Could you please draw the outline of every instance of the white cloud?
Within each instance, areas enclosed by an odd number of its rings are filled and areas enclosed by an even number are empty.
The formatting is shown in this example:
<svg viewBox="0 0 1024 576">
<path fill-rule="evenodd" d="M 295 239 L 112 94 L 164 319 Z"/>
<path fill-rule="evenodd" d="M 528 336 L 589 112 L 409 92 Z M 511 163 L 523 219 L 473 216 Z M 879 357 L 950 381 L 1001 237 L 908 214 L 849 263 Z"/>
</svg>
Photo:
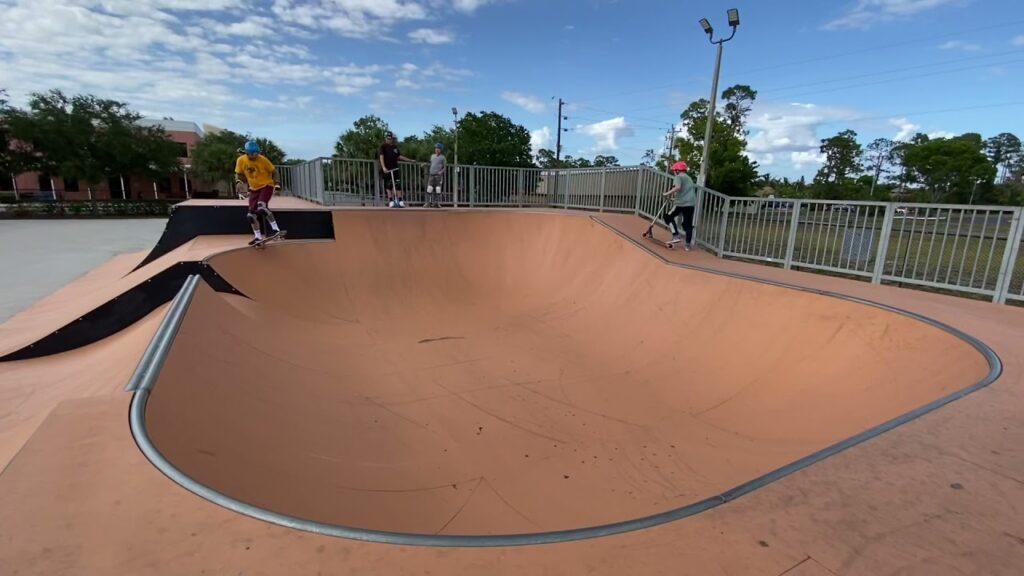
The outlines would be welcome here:
<svg viewBox="0 0 1024 576">
<path fill-rule="evenodd" d="M 627 137 L 631 137 L 635 135 L 633 128 L 626 122 L 625 118 L 621 116 L 593 124 L 577 126 L 577 130 L 582 133 L 593 137 L 595 141 L 595 145 L 591 151 L 597 153 L 616 151 L 619 147 L 619 139 Z"/>
<path fill-rule="evenodd" d="M 1018 46 L 1024 46 L 1024 35 L 1019 35 L 1014 38 L 1011 42 L 1013 45 Z"/>
<path fill-rule="evenodd" d="M 908 141 L 920 130 L 921 126 L 913 123 L 905 118 L 895 118 L 889 120 L 889 124 L 899 128 L 898 132 L 893 138 L 895 141 L 904 142 Z"/>
<path fill-rule="evenodd" d="M 756 104 L 748 123 L 752 133 L 748 140 L 748 152 L 760 155 L 784 152 L 803 152 L 816 151 L 820 146 L 819 128 L 828 122 L 840 120 L 851 120 L 854 116 L 852 112 L 841 109 L 819 107 L 815 105 L 794 103 L 789 105 Z"/>
<path fill-rule="evenodd" d="M 201 20 L 201 26 L 214 35 L 223 36 L 256 37 L 265 36 L 276 30 L 277 26 L 273 19 L 263 16 L 250 16 L 245 19 L 237 22 L 225 23 L 210 19 Z"/>
<path fill-rule="evenodd" d="M 938 130 L 939 131 L 934 131 L 927 134 L 930 139 L 945 139 L 952 138 L 956 136 L 954 133 L 946 131 Z"/>
<path fill-rule="evenodd" d="M 766 167 L 774 165 L 776 159 L 774 154 L 770 153 L 759 154 L 757 153 L 752 153 L 748 151 L 744 153 L 750 160 L 757 163 L 762 167 Z"/>
<path fill-rule="evenodd" d="M 409 33 L 408 36 L 414 43 L 422 43 L 435 45 L 448 44 L 455 41 L 455 37 L 453 33 L 449 31 L 439 29 L 419 28 Z"/>
<path fill-rule="evenodd" d="M 858 0 L 857 6 L 847 14 L 824 25 L 824 29 L 828 30 L 849 29 L 869 29 L 873 24 L 901 19 L 926 11 L 945 6 L 964 3 L 964 0 Z"/>
<path fill-rule="evenodd" d="M 549 127 L 545 126 L 546 127 L 531 131 L 531 147 L 532 153 L 535 157 L 541 149 L 550 149 L 552 140 L 551 131 Z"/>
<path fill-rule="evenodd" d="M 395 23 L 402 21 L 416 21 L 428 19 L 428 10 L 422 3 L 409 0 L 274 0 L 271 10 L 282 21 L 312 29 L 324 29 L 347 37 L 358 38 L 385 37 Z"/>
<path fill-rule="evenodd" d="M 575 30 L 575 26 L 570 24 L 571 25 L 566 25 L 564 26 L 564 30 L 569 31 Z"/>
<path fill-rule="evenodd" d="M 792 152 L 790 156 L 790 160 L 794 168 L 801 171 L 805 166 L 810 166 L 823 164 L 825 160 L 825 155 L 819 152 L 809 151 L 804 152 Z"/>
<path fill-rule="evenodd" d="M 260 11 L 240 21 L 232 15 L 245 12 L 246 0 L 79 0 L 72 2 L 53 0 L 0 0 L 0 62 L 0 85 L 8 87 L 14 104 L 23 105 L 30 93 L 57 88 L 70 93 L 88 93 L 123 101 L 139 113 L 167 115 L 215 123 L 238 121 L 251 122 L 251 109 L 282 110 L 310 106 L 317 90 L 322 93 L 357 94 L 378 83 L 385 66 L 321 66 L 303 43 L 291 43 L 282 35 L 267 40 L 251 36 L 257 29 L 280 30 Z"/>
<path fill-rule="evenodd" d="M 404 93 L 400 93 L 389 91 L 378 91 L 373 94 L 370 100 L 369 106 L 372 111 L 378 114 L 386 114 L 395 113 L 413 107 L 427 107 L 435 104 L 434 100 Z M 401 139 L 400 135 L 397 139 Z"/>
<path fill-rule="evenodd" d="M 492 0 L 454 0 L 453 7 L 458 11 L 467 13 L 471 13 L 475 11 L 479 8 L 487 4 L 495 2 Z"/>
<path fill-rule="evenodd" d="M 944 50 L 958 50 L 970 52 L 974 51 L 978 51 L 982 48 L 980 45 L 963 41 L 956 40 L 952 40 L 946 42 L 939 46 L 939 49 Z"/>
<path fill-rule="evenodd" d="M 536 114 L 544 112 L 547 108 L 546 104 L 541 100 L 535 97 L 516 92 L 506 91 L 501 94 L 502 99 L 514 104 L 529 112 Z"/>
<path fill-rule="evenodd" d="M 395 87 L 414 90 L 429 88 L 436 89 L 444 88 L 460 82 L 464 79 L 473 76 L 473 72 L 466 69 L 451 68 L 439 63 L 434 63 L 426 67 L 422 67 L 408 62 L 398 67 L 396 74 Z"/>
</svg>

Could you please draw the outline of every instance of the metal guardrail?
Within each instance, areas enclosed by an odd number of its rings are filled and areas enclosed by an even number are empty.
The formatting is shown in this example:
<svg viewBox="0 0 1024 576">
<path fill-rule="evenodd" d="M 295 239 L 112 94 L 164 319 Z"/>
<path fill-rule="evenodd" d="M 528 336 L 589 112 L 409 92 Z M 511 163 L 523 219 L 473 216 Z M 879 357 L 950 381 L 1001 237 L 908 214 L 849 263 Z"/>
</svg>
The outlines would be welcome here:
<svg viewBox="0 0 1024 576">
<path fill-rule="evenodd" d="M 1024 302 L 1024 247 L 1022 209 L 1002 206 L 976 206 L 768 198 L 733 198 L 699 186 L 695 221 L 695 242 L 718 256 L 757 261 L 797 269 L 859 277 L 874 283 L 891 282 L 986 296 L 998 303 Z M 540 207 L 632 213 L 651 221 L 661 213 L 665 200 L 662 194 L 672 186 L 672 176 L 644 166 L 548 170 L 544 169 L 449 165 L 440 204 L 459 207 Z M 374 160 L 322 158 L 297 166 L 281 167 L 282 187 L 295 196 L 328 206 L 351 204 L 382 206 L 386 200 L 381 175 Z M 424 203 L 428 171 L 425 164 L 400 164 L 402 196 L 410 206 Z M 659 216 L 655 224 L 665 227 Z"/>
</svg>

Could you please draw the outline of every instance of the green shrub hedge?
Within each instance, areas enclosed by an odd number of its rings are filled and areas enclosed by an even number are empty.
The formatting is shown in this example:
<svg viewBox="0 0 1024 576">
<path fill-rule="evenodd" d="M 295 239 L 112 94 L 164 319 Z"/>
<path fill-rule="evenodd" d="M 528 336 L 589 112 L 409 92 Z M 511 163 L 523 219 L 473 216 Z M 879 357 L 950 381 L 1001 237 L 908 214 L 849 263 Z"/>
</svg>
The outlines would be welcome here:
<svg viewBox="0 0 1024 576">
<path fill-rule="evenodd" d="M 63 201 L 49 202 L 27 201 L 10 203 L 6 202 L 0 203 L 0 218 L 63 218 L 142 217 L 168 217 L 174 205 L 182 200 L 129 200 L 127 201 Z"/>
</svg>

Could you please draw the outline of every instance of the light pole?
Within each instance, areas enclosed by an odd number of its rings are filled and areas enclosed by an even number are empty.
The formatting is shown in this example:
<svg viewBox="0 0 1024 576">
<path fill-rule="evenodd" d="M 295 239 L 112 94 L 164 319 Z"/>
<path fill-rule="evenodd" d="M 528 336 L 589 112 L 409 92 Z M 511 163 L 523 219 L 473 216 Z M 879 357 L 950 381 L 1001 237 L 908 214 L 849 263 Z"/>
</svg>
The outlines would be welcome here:
<svg viewBox="0 0 1024 576">
<path fill-rule="evenodd" d="M 698 21 L 712 44 L 717 44 L 717 54 L 707 119 L 707 124 L 704 142 L 704 147 L 697 185 L 704 187 L 706 183 L 709 158 L 715 115 L 719 77 L 723 48 L 723 44 L 733 38 L 740 23 L 738 9 L 727 9 L 728 22 L 732 29 L 730 36 L 716 41 L 713 37 L 714 30 L 709 21 L 705 17 Z"/>
<path fill-rule="evenodd" d="M 455 177 L 455 183 L 453 187 L 453 204 L 456 208 L 458 205 L 458 190 L 460 182 L 459 174 L 460 170 L 458 158 L 458 138 L 459 134 L 458 117 L 458 112 L 456 107 L 452 107 L 451 111 L 453 115 L 453 122 L 455 133 L 454 167 Z"/>
</svg>

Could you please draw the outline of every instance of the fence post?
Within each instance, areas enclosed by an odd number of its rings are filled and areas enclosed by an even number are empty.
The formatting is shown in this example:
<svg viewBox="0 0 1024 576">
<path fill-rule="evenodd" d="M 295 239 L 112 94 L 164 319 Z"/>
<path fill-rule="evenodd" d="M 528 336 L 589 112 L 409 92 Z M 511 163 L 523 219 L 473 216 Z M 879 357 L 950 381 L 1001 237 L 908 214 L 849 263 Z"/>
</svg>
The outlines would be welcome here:
<svg viewBox="0 0 1024 576">
<path fill-rule="evenodd" d="M 996 293 L 992 302 L 999 304 L 1005 304 L 1013 279 L 1013 273 L 1018 256 L 1021 242 L 1024 237 L 1024 223 L 1021 218 L 1024 214 L 1024 208 L 1016 208 L 1013 213 L 1010 227 L 1007 237 L 1007 245 L 1005 249 L 996 286 Z"/>
<path fill-rule="evenodd" d="M 800 218 L 802 207 L 802 201 L 798 199 L 793 203 L 789 234 L 788 237 L 784 265 L 784 269 L 791 270 Z"/>
<path fill-rule="evenodd" d="M 886 209 L 876 255 L 875 265 L 873 270 L 872 279 L 872 283 L 876 284 L 880 284 L 883 276 L 887 259 L 889 245 L 892 228 L 894 221 L 896 204 L 891 202 L 886 204 Z"/>
<path fill-rule="evenodd" d="M 641 197 L 643 188 L 643 181 L 645 170 L 642 166 L 638 170 L 637 184 L 636 188 L 635 199 L 634 215 L 639 216 L 640 212 Z"/>
<path fill-rule="evenodd" d="M 475 193 L 475 183 L 476 167 L 470 167 L 469 172 L 469 205 L 471 208 L 474 207 Z"/>
<path fill-rule="evenodd" d="M 725 249 L 725 244 L 727 229 L 727 225 L 731 208 L 731 197 L 726 197 L 723 204 L 723 214 L 720 225 L 717 254 L 719 258 L 723 257 Z"/>
<path fill-rule="evenodd" d="M 517 188 L 518 190 L 519 208 L 524 208 L 525 177 L 525 172 L 524 168 L 518 168 L 518 183 Z"/>
<path fill-rule="evenodd" d="M 606 181 L 607 167 L 602 169 L 600 183 L 599 211 L 600 212 L 604 211 L 606 191 Z"/>
</svg>

